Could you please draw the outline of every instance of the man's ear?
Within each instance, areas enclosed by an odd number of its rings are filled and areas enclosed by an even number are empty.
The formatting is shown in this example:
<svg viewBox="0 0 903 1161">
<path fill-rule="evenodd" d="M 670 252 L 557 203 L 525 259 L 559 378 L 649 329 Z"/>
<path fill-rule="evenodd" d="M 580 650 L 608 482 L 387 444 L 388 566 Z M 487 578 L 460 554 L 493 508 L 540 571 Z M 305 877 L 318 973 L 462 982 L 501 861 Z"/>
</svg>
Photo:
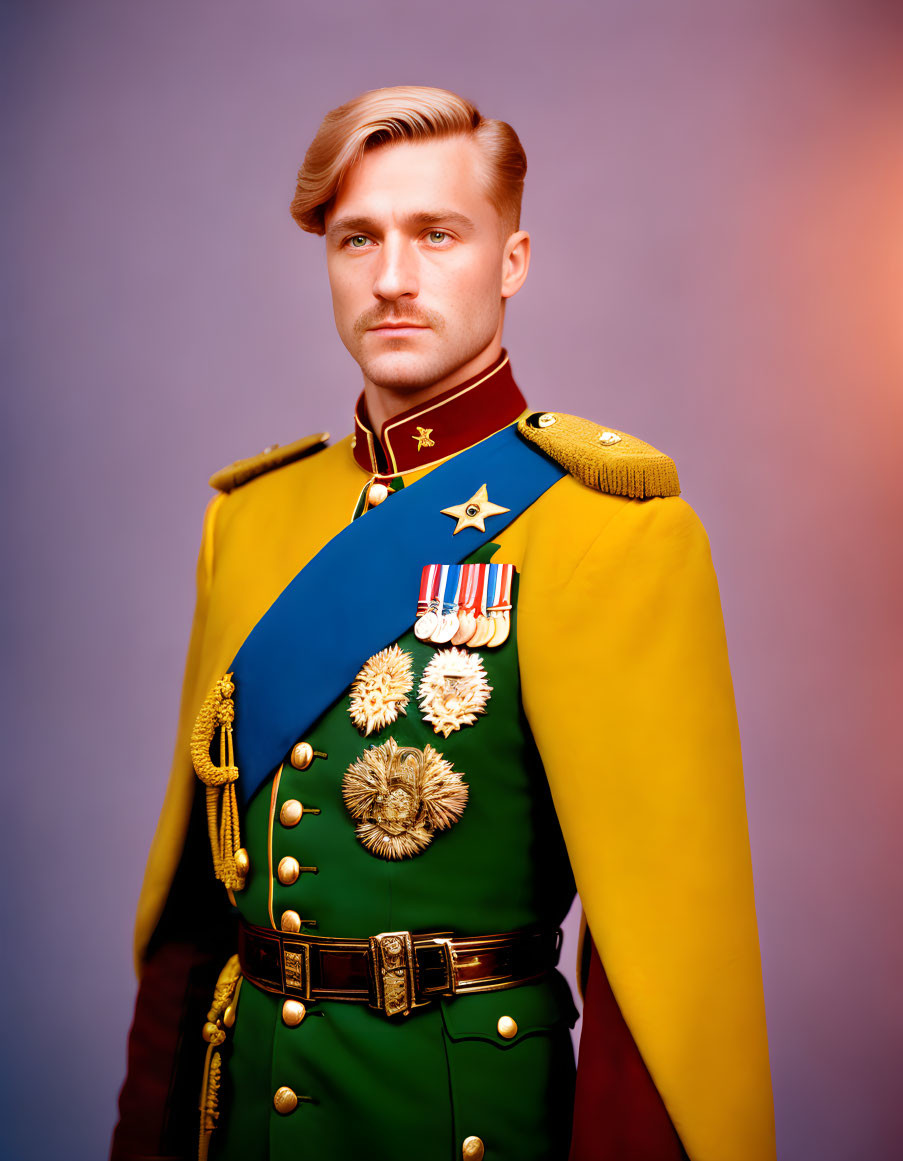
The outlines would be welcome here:
<svg viewBox="0 0 903 1161">
<path fill-rule="evenodd" d="M 525 231 L 517 231 L 509 236 L 505 244 L 502 261 L 502 298 L 507 299 L 516 294 L 526 279 L 529 267 L 531 250 L 530 235 Z"/>
</svg>

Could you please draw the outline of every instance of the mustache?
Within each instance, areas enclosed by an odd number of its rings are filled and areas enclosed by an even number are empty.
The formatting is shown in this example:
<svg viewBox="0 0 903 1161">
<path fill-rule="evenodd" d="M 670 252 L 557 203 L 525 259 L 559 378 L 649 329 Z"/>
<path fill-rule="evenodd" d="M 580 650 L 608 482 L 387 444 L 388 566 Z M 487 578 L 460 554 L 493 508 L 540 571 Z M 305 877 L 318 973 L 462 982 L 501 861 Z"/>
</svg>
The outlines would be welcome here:
<svg viewBox="0 0 903 1161">
<path fill-rule="evenodd" d="M 443 317 L 436 312 L 411 304 L 404 308 L 395 307 L 392 303 L 372 308 L 360 315 L 353 325 L 354 333 L 359 336 L 371 329 L 387 322 L 406 321 L 440 331 L 444 329 L 445 323 Z"/>
</svg>

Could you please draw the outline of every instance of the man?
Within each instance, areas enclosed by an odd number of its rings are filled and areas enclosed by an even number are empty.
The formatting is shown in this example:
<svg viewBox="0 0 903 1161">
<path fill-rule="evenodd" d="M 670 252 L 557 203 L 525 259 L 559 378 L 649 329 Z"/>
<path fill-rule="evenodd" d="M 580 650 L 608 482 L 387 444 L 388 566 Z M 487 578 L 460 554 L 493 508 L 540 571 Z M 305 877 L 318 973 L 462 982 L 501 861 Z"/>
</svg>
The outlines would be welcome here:
<svg viewBox="0 0 903 1161">
<path fill-rule="evenodd" d="M 505 306 L 527 277 L 531 239 L 518 225 L 526 161 L 514 131 L 446 91 L 411 87 L 370 92 L 327 115 L 303 162 L 292 210 L 302 229 L 324 235 L 337 331 L 364 374 L 353 436 L 329 447 L 315 436 L 221 471 L 206 519 L 175 763 L 139 906 L 137 946 L 142 977 L 113 1157 L 325 1158 L 517 1159 L 759 1161 L 774 1156 L 770 1085 L 739 746 L 718 596 L 705 533 L 682 499 L 672 461 L 632 436 L 551 411 L 528 411 L 501 343 Z M 558 930 L 576 884 L 587 918 L 584 1027 L 574 1103 L 571 995 L 556 969 Z"/>
</svg>

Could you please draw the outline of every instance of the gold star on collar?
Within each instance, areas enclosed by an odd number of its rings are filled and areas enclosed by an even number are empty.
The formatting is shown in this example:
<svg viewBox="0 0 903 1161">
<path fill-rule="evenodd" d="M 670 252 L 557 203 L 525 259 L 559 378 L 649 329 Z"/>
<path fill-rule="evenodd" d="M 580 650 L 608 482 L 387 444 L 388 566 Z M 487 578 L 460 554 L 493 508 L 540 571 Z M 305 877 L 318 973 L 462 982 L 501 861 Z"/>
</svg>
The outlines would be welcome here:
<svg viewBox="0 0 903 1161">
<path fill-rule="evenodd" d="M 485 533 L 485 519 L 490 516 L 507 512 L 510 510 L 492 503 L 488 499 L 486 483 L 470 499 L 460 504 L 442 510 L 442 514 L 446 514 L 456 518 L 457 524 L 453 536 L 464 528 L 473 527 Z"/>
<path fill-rule="evenodd" d="M 417 434 L 412 434 L 412 438 L 417 441 L 417 452 L 426 447 L 431 447 L 435 446 L 433 441 L 430 437 L 432 433 L 433 429 L 428 429 L 418 426 L 417 430 Z"/>
</svg>

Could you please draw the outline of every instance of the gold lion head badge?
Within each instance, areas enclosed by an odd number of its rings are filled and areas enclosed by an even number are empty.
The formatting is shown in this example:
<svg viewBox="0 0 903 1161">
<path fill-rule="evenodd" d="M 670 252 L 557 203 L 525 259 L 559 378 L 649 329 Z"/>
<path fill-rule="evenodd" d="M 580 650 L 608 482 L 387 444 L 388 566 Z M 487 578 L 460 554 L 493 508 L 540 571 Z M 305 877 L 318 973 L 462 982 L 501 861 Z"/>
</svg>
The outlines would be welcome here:
<svg viewBox="0 0 903 1161">
<path fill-rule="evenodd" d="M 468 788 L 462 777 L 443 756 L 427 744 L 422 751 L 412 747 L 399 747 L 393 739 L 369 749 L 347 769 L 343 782 L 343 799 L 352 817 L 361 820 L 356 828 L 356 837 L 373 854 L 393 861 L 419 854 L 429 845 L 435 832 L 449 828 L 461 817 L 468 800 Z"/>
<path fill-rule="evenodd" d="M 492 690 L 479 654 L 456 648 L 449 648 L 437 652 L 425 669 L 418 690 L 418 696 L 423 720 L 432 725 L 435 733 L 441 733 L 445 738 L 462 727 L 472 725 L 477 721 L 477 716 L 484 713 Z"/>
</svg>

